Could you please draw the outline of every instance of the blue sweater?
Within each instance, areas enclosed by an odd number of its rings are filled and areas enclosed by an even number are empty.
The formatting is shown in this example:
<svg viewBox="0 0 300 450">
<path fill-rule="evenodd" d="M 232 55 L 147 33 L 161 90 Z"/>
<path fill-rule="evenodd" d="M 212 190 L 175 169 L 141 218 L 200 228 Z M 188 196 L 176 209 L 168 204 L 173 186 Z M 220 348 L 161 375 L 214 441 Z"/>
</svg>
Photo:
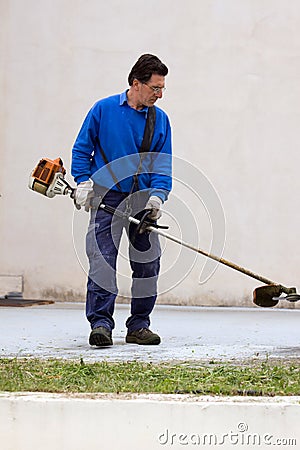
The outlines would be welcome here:
<svg viewBox="0 0 300 450">
<path fill-rule="evenodd" d="M 137 110 L 130 107 L 127 102 L 126 91 L 121 94 L 111 96 L 96 102 L 87 115 L 85 119 L 72 149 L 72 161 L 71 172 L 77 184 L 90 178 L 97 184 L 108 189 L 119 190 L 100 153 L 100 143 L 112 170 L 118 180 L 122 192 L 126 193 L 130 192 L 133 182 L 133 176 L 136 172 L 140 161 L 139 151 L 143 138 L 148 108 Z M 165 202 L 172 187 L 171 138 L 171 130 L 168 117 L 160 108 L 156 107 L 156 120 L 154 133 L 150 151 L 144 159 L 142 169 L 138 178 L 140 190 L 148 190 L 150 195 L 157 195 Z"/>
</svg>

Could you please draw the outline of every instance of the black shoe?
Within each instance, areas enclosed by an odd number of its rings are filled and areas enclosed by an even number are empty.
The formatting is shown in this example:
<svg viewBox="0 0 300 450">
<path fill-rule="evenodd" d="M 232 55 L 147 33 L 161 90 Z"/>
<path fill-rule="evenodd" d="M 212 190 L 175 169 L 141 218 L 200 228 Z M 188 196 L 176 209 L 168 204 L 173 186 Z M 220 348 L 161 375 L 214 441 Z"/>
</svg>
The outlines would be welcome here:
<svg viewBox="0 0 300 450">
<path fill-rule="evenodd" d="M 101 326 L 92 330 L 89 337 L 89 344 L 92 345 L 100 347 L 109 346 L 113 345 L 112 337 L 112 333 L 111 332 L 108 328 Z"/>
<path fill-rule="evenodd" d="M 160 344 L 161 340 L 159 336 L 151 331 L 152 330 L 145 328 L 141 328 L 143 329 L 136 330 L 130 333 L 127 333 L 126 338 L 126 342 L 129 343 L 133 343 L 143 345 L 156 345 Z"/>
</svg>

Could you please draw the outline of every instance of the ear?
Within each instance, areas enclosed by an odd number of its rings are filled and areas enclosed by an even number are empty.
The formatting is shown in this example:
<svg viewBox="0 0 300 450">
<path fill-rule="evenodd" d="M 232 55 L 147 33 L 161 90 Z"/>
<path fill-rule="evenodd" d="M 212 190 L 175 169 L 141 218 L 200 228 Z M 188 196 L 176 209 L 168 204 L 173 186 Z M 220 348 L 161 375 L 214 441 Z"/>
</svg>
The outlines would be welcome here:
<svg viewBox="0 0 300 450">
<path fill-rule="evenodd" d="M 140 82 L 136 79 L 134 79 L 132 85 L 132 86 L 134 89 L 135 90 L 139 90 Z"/>
</svg>

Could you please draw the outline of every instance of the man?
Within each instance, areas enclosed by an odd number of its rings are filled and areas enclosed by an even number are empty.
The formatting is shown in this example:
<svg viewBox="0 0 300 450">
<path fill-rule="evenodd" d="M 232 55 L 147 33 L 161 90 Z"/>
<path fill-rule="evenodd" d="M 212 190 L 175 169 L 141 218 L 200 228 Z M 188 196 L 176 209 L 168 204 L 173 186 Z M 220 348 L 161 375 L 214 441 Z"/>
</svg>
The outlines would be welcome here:
<svg viewBox="0 0 300 450">
<path fill-rule="evenodd" d="M 113 345 L 112 336 L 114 325 L 113 313 L 117 294 L 116 264 L 121 236 L 124 228 L 129 238 L 129 258 L 132 271 L 131 306 L 131 314 L 126 323 L 127 328 L 126 343 L 156 345 L 160 343 L 160 337 L 149 329 L 150 323 L 150 315 L 154 307 L 157 295 L 157 282 L 160 265 L 160 247 L 158 237 L 155 233 L 144 232 L 146 227 L 137 230 L 135 225 L 129 225 L 126 215 L 133 215 L 140 219 L 146 217 L 155 223 L 161 216 L 160 206 L 167 200 L 171 187 L 171 131 L 168 117 L 161 109 L 153 106 L 161 98 L 165 89 L 165 77 L 168 73 L 168 68 L 155 55 L 143 54 L 132 68 L 128 77 L 129 89 L 118 95 L 114 95 L 96 102 L 87 115 L 72 149 L 72 174 L 77 184 L 74 203 L 79 207 L 84 206 L 86 210 L 92 205 L 90 222 L 86 240 L 86 249 L 89 262 L 89 273 L 87 287 L 86 314 L 92 330 L 89 339 L 90 345 L 101 346 Z M 122 214 L 110 214 L 98 206 L 101 202 L 114 208 Z"/>
</svg>

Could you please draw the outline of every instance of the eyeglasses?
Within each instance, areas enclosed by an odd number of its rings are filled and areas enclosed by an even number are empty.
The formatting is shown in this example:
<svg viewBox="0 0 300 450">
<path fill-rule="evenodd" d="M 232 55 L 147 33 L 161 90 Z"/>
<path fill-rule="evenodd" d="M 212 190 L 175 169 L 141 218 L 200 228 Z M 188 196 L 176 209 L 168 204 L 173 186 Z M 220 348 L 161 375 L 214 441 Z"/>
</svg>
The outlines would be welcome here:
<svg viewBox="0 0 300 450">
<path fill-rule="evenodd" d="M 159 94 L 165 92 L 166 88 L 167 87 L 157 87 L 151 86 L 146 83 L 141 83 L 144 84 L 153 90 L 155 94 Z"/>
</svg>

